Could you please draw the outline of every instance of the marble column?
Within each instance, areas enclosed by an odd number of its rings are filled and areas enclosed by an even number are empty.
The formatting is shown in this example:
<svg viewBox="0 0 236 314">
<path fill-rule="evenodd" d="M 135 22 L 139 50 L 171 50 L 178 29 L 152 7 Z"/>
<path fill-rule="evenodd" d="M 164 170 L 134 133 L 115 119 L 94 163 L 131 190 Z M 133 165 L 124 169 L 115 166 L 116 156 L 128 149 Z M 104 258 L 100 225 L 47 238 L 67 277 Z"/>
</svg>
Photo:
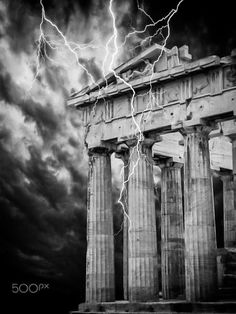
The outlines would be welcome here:
<svg viewBox="0 0 236 314">
<path fill-rule="evenodd" d="M 89 151 L 89 173 L 88 194 L 87 217 L 87 240 L 86 273 L 86 302 L 99 302 L 114 301 L 115 296 L 114 255 L 114 243 L 113 224 L 112 201 L 111 176 L 111 169 L 110 154 L 108 150 L 104 148 L 97 148 Z"/>
<path fill-rule="evenodd" d="M 232 156 L 233 172 L 233 198 L 234 206 L 233 204 L 235 211 L 236 209 L 236 133 L 229 135 L 230 141 L 231 139 L 232 147 Z"/>
<path fill-rule="evenodd" d="M 223 182 L 223 207 L 224 215 L 224 247 L 227 248 L 236 247 L 236 210 L 234 206 L 234 183 L 233 176 L 231 172 L 227 173 L 221 174 L 221 178 Z"/>
<path fill-rule="evenodd" d="M 187 301 L 204 301 L 214 299 L 217 286 L 216 242 L 215 220 L 214 215 L 212 182 L 211 178 L 208 136 L 210 129 L 204 126 L 195 126 L 185 129 L 184 138 L 185 143 L 184 182 L 185 212 L 184 216 L 185 224 L 185 267 L 186 297 Z"/>
<path fill-rule="evenodd" d="M 129 208 L 130 226 L 128 234 L 129 238 L 129 301 L 152 301 L 158 299 L 158 278 L 157 255 L 156 215 L 155 214 L 154 192 L 153 169 L 151 150 L 151 146 L 146 140 L 138 146 L 131 147 L 130 152 L 130 162 L 129 173 L 130 177 L 128 183 L 128 202 Z"/>
<path fill-rule="evenodd" d="M 122 196 L 120 202 L 122 203 L 123 215 L 123 290 L 124 300 L 128 300 L 129 299 L 128 292 L 128 252 L 129 248 L 128 244 L 128 231 L 129 227 L 128 210 L 128 187 L 129 165 L 129 149 L 127 149 L 123 147 L 121 147 L 121 151 L 120 149 L 116 154 L 116 158 L 122 159 L 123 163 L 124 163 L 123 174 L 122 192 Z"/>
<path fill-rule="evenodd" d="M 185 259 L 184 254 L 183 209 L 181 173 L 182 163 L 174 162 L 167 160 L 159 165 L 162 171 L 161 178 L 161 254 L 162 290 L 163 298 L 168 299 L 183 298 L 185 294 L 185 284 L 184 263 Z"/>
</svg>

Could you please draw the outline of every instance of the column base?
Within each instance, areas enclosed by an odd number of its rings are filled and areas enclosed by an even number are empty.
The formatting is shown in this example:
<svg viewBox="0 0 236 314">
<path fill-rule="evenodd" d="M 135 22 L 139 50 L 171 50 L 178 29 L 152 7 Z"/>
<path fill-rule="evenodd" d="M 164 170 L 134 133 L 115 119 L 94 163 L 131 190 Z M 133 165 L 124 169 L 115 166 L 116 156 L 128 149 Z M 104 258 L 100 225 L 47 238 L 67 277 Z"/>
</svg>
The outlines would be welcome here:
<svg viewBox="0 0 236 314">
<path fill-rule="evenodd" d="M 128 313 L 126 312 L 135 313 L 150 313 L 150 312 L 170 314 L 175 313 L 205 313 L 236 313 L 236 301 L 228 301 L 206 302 L 196 302 L 192 303 L 185 301 L 178 301 L 174 300 L 172 301 L 146 302 L 130 302 L 126 301 L 106 302 L 93 304 L 85 303 L 79 305 L 79 310 L 75 311 L 71 311 L 70 314 L 89 313 Z"/>
</svg>

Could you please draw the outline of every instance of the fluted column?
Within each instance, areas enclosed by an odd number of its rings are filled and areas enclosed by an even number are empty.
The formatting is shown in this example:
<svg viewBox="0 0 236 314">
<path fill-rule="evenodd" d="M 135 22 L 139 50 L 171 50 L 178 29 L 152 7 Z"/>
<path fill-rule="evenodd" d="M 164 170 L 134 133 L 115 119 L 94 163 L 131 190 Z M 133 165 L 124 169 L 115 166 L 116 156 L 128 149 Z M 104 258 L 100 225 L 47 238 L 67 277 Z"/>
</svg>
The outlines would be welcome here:
<svg viewBox="0 0 236 314">
<path fill-rule="evenodd" d="M 233 205 L 236 211 L 236 133 L 232 133 L 234 134 L 229 135 L 230 141 L 231 139 L 232 147 L 232 156 L 233 172 L 233 201 L 234 205 Z"/>
<path fill-rule="evenodd" d="M 223 182 L 223 197 L 224 225 L 224 246 L 225 248 L 236 247 L 236 211 L 234 205 L 234 183 L 233 176 L 231 172 L 227 173 L 221 174 L 221 178 Z"/>
<path fill-rule="evenodd" d="M 129 299 L 128 292 L 128 252 L 129 248 L 128 237 L 129 222 L 128 215 L 128 187 L 129 165 L 129 150 L 127 146 L 125 145 L 120 145 L 119 149 L 116 153 L 116 158 L 122 159 L 123 163 L 124 163 L 123 172 L 122 192 L 122 196 L 120 202 L 122 203 L 123 215 L 123 290 L 124 300 L 128 300 Z"/>
<path fill-rule="evenodd" d="M 213 203 L 212 182 L 211 178 L 208 139 L 208 135 L 210 130 L 206 127 L 200 126 L 185 129 L 185 161 L 184 165 L 185 211 L 185 259 L 186 299 L 190 301 L 209 300 L 214 298 L 217 286 L 216 248 L 216 238 L 214 214 Z"/>
<path fill-rule="evenodd" d="M 158 299 L 158 280 L 157 257 L 157 246 L 156 223 L 154 195 L 153 169 L 151 151 L 151 147 L 144 142 L 140 145 L 131 147 L 130 156 L 130 165 L 129 169 L 130 177 L 128 183 L 128 197 L 130 224 L 128 235 L 129 235 L 129 301 L 149 301 Z"/>
<path fill-rule="evenodd" d="M 181 173 L 182 163 L 174 162 L 167 160 L 159 165 L 162 171 L 161 180 L 161 261 L 162 265 L 161 269 L 162 273 L 162 293 L 164 299 L 173 299 L 177 297 L 183 297 L 185 293 L 184 254 L 184 244 L 183 221 L 183 207 L 182 194 Z"/>
<path fill-rule="evenodd" d="M 103 148 L 98 148 L 89 151 L 89 173 L 88 194 L 87 217 L 87 245 L 86 278 L 86 302 L 96 302 L 113 301 L 115 297 L 114 268 L 114 250 L 113 227 L 112 202 L 111 177 L 111 168 L 110 155 L 107 149 Z"/>
</svg>

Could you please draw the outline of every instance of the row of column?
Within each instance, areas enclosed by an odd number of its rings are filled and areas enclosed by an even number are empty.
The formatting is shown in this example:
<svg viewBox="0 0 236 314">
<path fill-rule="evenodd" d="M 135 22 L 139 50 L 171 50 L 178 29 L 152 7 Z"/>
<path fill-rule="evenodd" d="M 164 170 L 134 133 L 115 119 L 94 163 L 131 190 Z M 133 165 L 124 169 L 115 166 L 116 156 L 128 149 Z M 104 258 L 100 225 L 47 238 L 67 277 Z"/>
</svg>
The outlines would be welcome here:
<svg viewBox="0 0 236 314">
<path fill-rule="evenodd" d="M 165 299 L 174 298 L 185 293 L 187 301 L 209 300 L 214 297 L 217 285 L 216 252 L 216 238 L 212 184 L 208 140 L 209 129 L 201 126 L 196 126 L 184 130 L 185 149 L 184 168 L 184 198 L 182 194 L 181 177 L 181 165 L 170 161 L 160 164 L 162 169 L 161 222 L 162 236 L 162 292 Z M 154 196 L 153 167 L 151 150 L 152 142 L 144 140 L 142 143 L 130 145 L 129 152 L 125 159 L 125 185 L 123 202 L 126 213 L 124 222 L 124 298 L 131 301 L 153 301 L 158 300 L 158 278 L 156 222 Z M 115 300 L 113 219 L 111 197 L 111 175 L 110 152 L 105 148 L 90 149 L 89 166 L 87 245 L 86 296 L 86 302 L 106 302 Z M 183 212 L 183 198 L 184 200 L 184 215 Z"/>
</svg>

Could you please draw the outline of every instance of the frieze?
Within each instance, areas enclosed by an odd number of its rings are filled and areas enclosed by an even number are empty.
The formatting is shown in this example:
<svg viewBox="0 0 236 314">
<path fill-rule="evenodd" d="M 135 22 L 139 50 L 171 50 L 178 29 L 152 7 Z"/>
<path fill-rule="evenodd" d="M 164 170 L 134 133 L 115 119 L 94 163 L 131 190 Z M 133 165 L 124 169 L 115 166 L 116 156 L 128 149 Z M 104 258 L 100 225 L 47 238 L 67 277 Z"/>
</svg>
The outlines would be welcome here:
<svg viewBox="0 0 236 314">
<path fill-rule="evenodd" d="M 222 92 L 223 88 L 223 84 L 222 69 L 218 68 L 220 69 L 211 70 L 213 71 L 209 72 L 211 85 L 211 94 L 214 94 Z"/>
<path fill-rule="evenodd" d="M 164 104 L 167 105 L 171 103 L 180 101 L 181 89 L 180 85 L 180 81 L 178 80 L 179 81 L 170 82 L 167 86 L 167 83 L 164 87 L 165 90 L 164 95 Z"/>
<path fill-rule="evenodd" d="M 224 84 L 224 89 L 230 88 L 234 86 L 236 86 L 236 64 L 233 64 L 224 68 L 224 72 L 223 77 L 224 75 L 224 81 L 223 86 Z"/>
<path fill-rule="evenodd" d="M 84 107 L 83 110 L 82 114 L 82 118 L 84 125 L 87 125 L 88 124 L 90 119 L 90 115 L 91 107 Z"/>
<path fill-rule="evenodd" d="M 105 118 L 106 122 L 107 120 L 111 120 L 114 116 L 114 104 L 113 99 L 108 99 L 110 100 L 105 101 Z"/>
<path fill-rule="evenodd" d="M 151 91 L 147 89 L 148 90 L 143 90 L 135 95 L 134 100 L 134 111 L 135 113 L 140 112 L 142 112 L 148 109 L 151 109 L 152 105 L 152 95 Z"/>
<path fill-rule="evenodd" d="M 114 98 L 113 110 L 113 114 L 115 118 L 116 118 L 128 115 L 130 112 L 130 95 L 122 95 L 122 96 Z"/>
<path fill-rule="evenodd" d="M 152 108 L 153 109 L 159 108 L 163 108 L 164 104 L 164 94 L 165 92 L 163 86 L 159 86 L 154 88 L 153 97 L 154 102 Z"/>
<path fill-rule="evenodd" d="M 193 93 L 193 97 L 197 97 L 202 95 L 209 94 L 210 92 L 210 84 L 209 75 L 206 73 L 201 73 L 194 75 L 192 79 Z"/>
<path fill-rule="evenodd" d="M 133 112 L 135 116 L 147 111 L 163 110 L 168 107 L 174 105 L 187 105 L 188 111 L 186 115 L 186 119 L 191 119 L 191 115 L 197 110 L 200 116 L 210 115 L 209 114 L 210 109 L 205 109 L 214 106 L 209 103 L 206 105 L 202 103 L 195 103 L 195 99 L 200 99 L 204 100 L 207 97 L 222 94 L 236 85 L 236 76 L 235 65 L 226 65 L 223 67 L 214 68 L 203 73 L 197 73 L 194 75 L 185 76 L 180 79 L 173 79 L 167 82 L 158 82 L 151 84 L 147 84 L 142 90 L 136 91 L 134 99 L 131 92 L 114 96 L 116 97 L 105 98 L 98 101 L 95 106 L 86 106 L 83 110 L 83 120 L 85 125 L 89 124 L 97 124 L 103 122 L 108 122 L 113 123 L 114 120 L 130 117 L 132 113 L 131 100 L 133 98 Z M 177 120 L 175 112 L 175 119 L 170 112 L 169 119 L 172 121 Z M 217 111 L 221 112 L 222 110 L 217 105 Z"/>
<path fill-rule="evenodd" d="M 185 102 L 187 100 L 191 99 L 193 97 L 192 84 L 192 77 L 187 77 L 182 80 L 181 81 L 181 86 L 180 91 L 181 95 L 180 96 L 181 102 Z"/>
</svg>

